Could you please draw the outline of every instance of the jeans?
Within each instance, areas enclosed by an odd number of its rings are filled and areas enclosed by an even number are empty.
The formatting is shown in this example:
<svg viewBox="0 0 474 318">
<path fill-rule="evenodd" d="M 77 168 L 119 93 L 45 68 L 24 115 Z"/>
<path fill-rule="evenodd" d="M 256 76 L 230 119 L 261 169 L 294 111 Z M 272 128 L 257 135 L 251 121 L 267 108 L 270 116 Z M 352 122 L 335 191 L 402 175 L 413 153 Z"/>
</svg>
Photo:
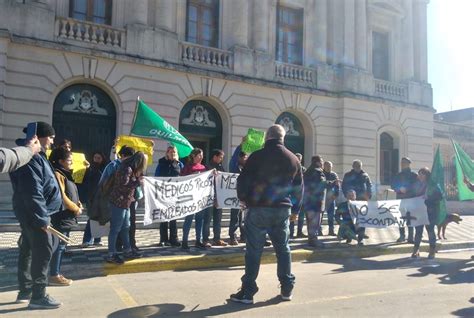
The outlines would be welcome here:
<svg viewBox="0 0 474 318">
<path fill-rule="evenodd" d="M 318 212 L 308 211 L 306 212 L 307 220 L 308 238 L 309 240 L 313 240 L 318 238 L 318 232 L 320 228 L 322 221 L 322 216 L 323 212 Z"/>
<path fill-rule="evenodd" d="M 186 216 L 185 219 L 183 226 L 183 239 L 182 237 L 183 244 L 186 244 L 188 241 L 189 234 L 191 227 L 193 219 L 195 219 L 196 242 L 196 243 L 201 242 L 202 244 L 202 233 L 204 217 L 205 210 L 202 210 L 202 211 Z"/>
<path fill-rule="evenodd" d="M 435 224 L 431 224 L 429 225 L 424 225 L 426 226 L 421 225 L 416 227 L 415 229 L 414 248 L 416 250 L 418 250 L 420 246 L 423 234 L 423 228 L 425 227 L 428 233 L 429 241 L 430 248 L 435 248 L 436 246 L 436 237 L 434 228 Z"/>
<path fill-rule="evenodd" d="M 305 214 L 302 208 L 298 214 L 297 229 L 297 234 L 302 234 L 302 230 L 304 225 L 304 218 Z M 294 236 L 294 232 L 295 222 L 290 222 L 290 237 L 292 237 Z"/>
<path fill-rule="evenodd" d="M 129 233 L 130 221 L 130 210 L 128 209 L 117 207 L 110 203 L 109 208 L 111 209 L 110 230 L 108 238 L 108 251 L 110 256 L 117 253 L 116 245 L 119 234 L 123 245 L 123 252 L 129 252 L 131 248 L 130 243 Z"/>
<path fill-rule="evenodd" d="M 220 240 L 221 238 L 221 225 L 222 213 L 222 209 L 218 209 L 215 207 L 211 207 L 204 210 L 204 214 L 203 233 L 203 241 L 209 241 L 211 217 L 212 217 L 213 223 L 213 239 L 216 240 Z"/>
<path fill-rule="evenodd" d="M 327 212 L 327 216 L 328 220 L 329 231 L 332 232 L 334 231 L 334 221 L 335 209 L 336 205 L 335 200 L 330 200 L 332 201 L 327 201 L 326 208 Z"/>
<path fill-rule="evenodd" d="M 260 267 L 261 257 L 266 240 L 266 234 L 268 233 L 276 253 L 277 259 L 277 274 L 282 289 L 290 290 L 293 288 L 295 277 L 291 272 L 291 253 L 289 245 L 289 222 L 290 208 L 277 208 L 258 207 L 250 208 L 245 221 L 245 229 L 247 237 L 245 259 L 245 273 L 242 277 L 242 289 L 252 295 L 256 293 L 258 289 L 256 282 Z"/>
<path fill-rule="evenodd" d="M 412 227 L 408 227 L 408 240 L 411 241 L 413 240 L 414 232 L 414 228 Z M 405 238 L 405 227 L 401 227 L 399 228 L 400 238 Z"/>
<path fill-rule="evenodd" d="M 130 207 L 130 219 L 129 238 L 131 247 L 136 248 L 136 240 L 135 236 L 136 232 L 136 209 L 138 205 L 138 202 L 135 201 L 134 203 L 133 201 Z"/>
<path fill-rule="evenodd" d="M 50 264 L 50 275 L 52 276 L 56 276 L 60 274 L 60 270 L 61 266 L 62 258 L 66 249 L 66 243 L 59 239 L 59 243 L 57 248 L 53 253 Z M 69 238 L 70 234 L 70 230 L 61 230 L 60 232 Z"/>
<path fill-rule="evenodd" d="M 240 238 L 244 240 L 245 240 L 245 233 L 243 215 L 243 211 L 240 209 L 231 209 L 230 223 L 229 226 L 229 236 L 231 240 L 237 239 L 235 234 L 238 227 L 240 230 Z"/>
<path fill-rule="evenodd" d="M 90 225 L 90 219 L 88 219 L 84 232 L 83 239 L 83 244 L 93 244 L 91 243 L 97 244 L 101 242 L 101 238 L 92 238 L 91 230 Z"/>
<path fill-rule="evenodd" d="M 45 231 L 40 228 L 30 226 L 29 224 L 20 224 L 22 233 L 18 243 L 19 245 L 18 272 L 19 291 L 22 293 L 27 293 L 32 292 L 32 299 L 39 299 L 45 296 L 45 292 L 48 281 L 48 271 L 52 253 L 52 237 L 51 233 Z"/>
<path fill-rule="evenodd" d="M 178 241 L 177 232 L 177 222 L 178 221 L 174 220 L 173 221 L 160 223 L 160 242 L 176 242 Z M 170 232 L 168 237 L 168 227 Z"/>
</svg>

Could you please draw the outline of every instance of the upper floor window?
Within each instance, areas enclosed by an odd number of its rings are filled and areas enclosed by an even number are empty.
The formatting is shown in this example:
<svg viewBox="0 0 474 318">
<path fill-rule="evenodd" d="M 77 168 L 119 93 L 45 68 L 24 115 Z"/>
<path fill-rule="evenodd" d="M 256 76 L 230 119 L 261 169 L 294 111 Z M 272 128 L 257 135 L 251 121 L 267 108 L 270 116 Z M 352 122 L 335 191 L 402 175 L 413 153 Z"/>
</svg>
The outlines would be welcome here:
<svg viewBox="0 0 474 318">
<path fill-rule="evenodd" d="M 218 35 L 219 13 L 219 0 L 187 0 L 187 15 L 186 38 L 187 41 L 205 46 L 214 47 L 218 47 Z"/>
<path fill-rule="evenodd" d="M 302 64 L 303 56 L 303 13 L 303 9 L 294 9 L 282 6 L 279 5 L 277 11 L 277 38 L 276 59 L 282 62 L 294 64 Z"/>
<path fill-rule="evenodd" d="M 390 185 L 393 177 L 397 174 L 398 170 L 399 154 L 398 149 L 396 149 L 394 139 L 390 134 L 385 132 L 380 135 L 380 180 L 382 185 Z"/>
<path fill-rule="evenodd" d="M 112 0 L 70 0 L 70 17 L 80 20 L 88 21 L 100 24 L 111 24 Z"/>
<path fill-rule="evenodd" d="M 389 81 L 390 77 L 389 70 L 390 69 L 389 48 L 389 38 L 387 33 L 373 32 L 372 39 L 372 71 L 375 78 Z"/>
</svg>

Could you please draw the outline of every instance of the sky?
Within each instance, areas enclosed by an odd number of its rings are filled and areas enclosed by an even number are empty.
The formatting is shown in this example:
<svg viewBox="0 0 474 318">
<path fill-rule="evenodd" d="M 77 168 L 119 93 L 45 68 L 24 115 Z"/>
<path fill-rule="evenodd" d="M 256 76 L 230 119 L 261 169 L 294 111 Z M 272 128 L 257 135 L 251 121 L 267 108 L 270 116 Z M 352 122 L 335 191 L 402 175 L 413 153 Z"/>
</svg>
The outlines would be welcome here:
<svg viewBox="0 0 474 318">
<path fill-rule="evenodd" d="M 433 88 L 433 107 L 439 112 L 461 109 L 474 106 L 474 0 L 430 0 L 428 8 L 428 80 Z"/>
</svg>

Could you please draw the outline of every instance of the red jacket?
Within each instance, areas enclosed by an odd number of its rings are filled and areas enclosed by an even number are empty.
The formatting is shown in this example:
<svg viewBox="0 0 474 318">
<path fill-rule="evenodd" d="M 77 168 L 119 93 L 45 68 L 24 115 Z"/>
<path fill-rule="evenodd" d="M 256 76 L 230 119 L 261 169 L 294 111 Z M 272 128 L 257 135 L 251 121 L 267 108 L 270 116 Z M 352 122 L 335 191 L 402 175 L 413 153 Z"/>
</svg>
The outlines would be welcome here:
<svg viewBox="0 0 474 318">
<path fill-rule="evenodd" d="M 199 163 L 197 164 L 192 163 L 194 164 L 186 164 L 184 168 L 181 171 L 181 176 L 191 175 L 192 174 L 199 173 L 203 172 L 207 170 L 205 166 Z"/>
</svg>

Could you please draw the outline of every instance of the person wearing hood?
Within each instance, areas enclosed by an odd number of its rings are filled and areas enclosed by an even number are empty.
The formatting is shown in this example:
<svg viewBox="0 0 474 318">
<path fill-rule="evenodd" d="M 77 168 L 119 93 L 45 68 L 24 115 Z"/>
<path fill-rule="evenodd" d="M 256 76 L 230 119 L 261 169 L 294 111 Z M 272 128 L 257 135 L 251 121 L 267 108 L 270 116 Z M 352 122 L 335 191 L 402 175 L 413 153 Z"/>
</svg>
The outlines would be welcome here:
<svg viewBox="0 0 474 318">
<path fill-rule="evenodd" d="M 21 303 L 29 302 L 29 309 L 52 309 L 60 307 L 61 303 L 57 301 L 46 293 L 46 286 L 48 282 L 48 271 L 52 253 L 52 234 L 47 230 L 51 223 L 50 216 L 62 210 L 62 201 L 61 190 L 51 165 L 46 158 L 46 150 L 50 149 L 54 141 L 55 131 L 52 126 L 44 122 L 37 122 L 36 134 L 42 149 L 25 165 L 10 173 L 13 190 L 13 209 L 21 227 L 21 236 L 19 241 L 18 277 L 19 291 L 16 302 Z"/>
</svg>

